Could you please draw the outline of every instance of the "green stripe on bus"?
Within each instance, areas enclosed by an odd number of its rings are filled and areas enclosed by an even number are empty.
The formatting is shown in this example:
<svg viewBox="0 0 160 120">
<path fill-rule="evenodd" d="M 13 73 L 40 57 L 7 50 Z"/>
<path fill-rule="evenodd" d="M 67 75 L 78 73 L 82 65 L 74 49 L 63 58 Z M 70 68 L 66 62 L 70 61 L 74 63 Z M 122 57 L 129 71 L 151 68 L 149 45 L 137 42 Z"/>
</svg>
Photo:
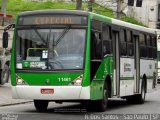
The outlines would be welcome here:
<svg viewBox="0 0 160 120">
<path fill-rule="evenodd" d="M 120 80 L 134 80 L 134 77 L 120 77 Z"/>
<path fill-rule="evenodd" d="M 154 76 L 147 76 L 147 79 L 154 79 Z M 143 79 L 142 75 L 140 78 L 141 79 Z"/>
<path fill-rule="evenodd" d="M 110 23 L 112 23 L 112 19 L 108 17 L 96 14 L 97 13 L 90 13 L 91 19 L 93 19 L 105 22 Z"/>
</svg>

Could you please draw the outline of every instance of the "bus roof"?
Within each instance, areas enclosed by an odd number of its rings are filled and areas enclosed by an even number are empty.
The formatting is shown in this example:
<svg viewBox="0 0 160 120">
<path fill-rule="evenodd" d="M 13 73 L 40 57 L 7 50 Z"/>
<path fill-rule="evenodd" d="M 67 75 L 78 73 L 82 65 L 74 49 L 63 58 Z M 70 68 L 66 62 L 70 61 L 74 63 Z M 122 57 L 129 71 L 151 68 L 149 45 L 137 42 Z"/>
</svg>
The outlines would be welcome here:
<svg viewBox="0 0 160 120">
<path fill-rule="evenodd" d="M 149 32 L 147 33 L 155 34 L 156 33 L 156 29 L 149 28 L 137 25 L 126 22 L 121 21 L 116 19 L 112 19 L 112 24 L 113 24 L 126 27 L 128 28 L 132 28 L 132 29 L 144 32 Z"/>
<path fill-rule="evenodd" d="M 147 32 L 152 34 L 156 34 L 156 29 L 149 28 L 141 26 L 126 22 L 116 19 L 108 17 L 94 13 L 90 12 L 91 18 L 99 20 L 110 24 L 121 26 L 132 29 L 144 32 Z"/>
<path fill-rule="evenodd" d="M 43 14 L 41 15 L 45 14 L 43 15 L 52 14 L 62 14 L 65 15 L 63 14 L 69 15 L 71 14 L 72 15 L 88 16 L 89 13 L 85 11 L 75 10 L 63 10 L 57 9 L 59 10 L 55 9 L 54 10 L 52 9 L 48 10 L 40 10 L 30 11 L 22 12 L 18 15 L 21 16 L 25 16 L 36 15 Z"/>
<path fill-rule="evenodd" d="M 121 26 L 132 29 L 144 32 L 147 32 L 152 34 L 156 34 L 156 29 L 147 28 L 142 26 L 137 25 L 130 23 L 119 20 L 112 18 L 101 15 L 91 12 L 84 11 L 78 10 L 64 10 L 56 9 L 52 10 L 54 9 L 50 9 L 48 10 L 41 10 L 29 11 L 20 13 L 19 16 L 26 16 L 44 14 L 44 15 L 51 14 L 58 14 L 75 15 L 86 16 L 90 15 L 92 19 L 93 18 L 104 22 L 106 22 L 110 24 Z"/>
</svg>

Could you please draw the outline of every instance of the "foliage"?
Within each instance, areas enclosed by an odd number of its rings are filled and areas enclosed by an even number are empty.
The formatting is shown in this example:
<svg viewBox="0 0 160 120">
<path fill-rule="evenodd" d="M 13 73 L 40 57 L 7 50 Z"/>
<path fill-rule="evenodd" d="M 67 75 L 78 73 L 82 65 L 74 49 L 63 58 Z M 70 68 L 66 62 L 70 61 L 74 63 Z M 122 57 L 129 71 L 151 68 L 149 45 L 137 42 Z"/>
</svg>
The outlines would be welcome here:
<svg viewBox="0 0 160 120">
<path fill-rule="evenodd" d="M 97 13 L 98 14 L 99 14 L 113 18 L 115 18 L 115 16 L 113 12 L 110 8 L 106 8 L 98 5 L 97 4 L 93 4 L 93 12 Z"/>
<path fill-rule="evenodd" d="M 31 2 L 31 0 L 8 0 L 7 8 L 7 12 L 8 14 L 12 14 L 14 17 L 17 16 L 18 13 L 24 11 L 28 11 L 44 9 L 62 9 L 75 10 L 76 6 L 76 2 L 70 2 L 68 3 L 60 2 L 62 0 L 55 0 L 59 2 L 51 2 L 52 1 L 44 2 Z M 113 18 L 115 18 L 115 16 L 112 10 L 111 9 L 100 6 L 94 3 L 93 6 L 93 12 L 106 16 Z M 135 24 L 141 25 L 142 26 L 146 26 L 143 23 L 139 22 L 133 18 L 125 16 L 121 18 L 123 19 L 121 20 Z M 88 7 L 87 3 L 83 3 L 82 6 L 82 10 L 86 10 Z M 0 6 L 2 1 L 3 0 L 0 0 Z"/>
<path fill-rule="evenodd" d="M 38 10 L 43 9 L 66 9 L 73 10 L 75 9 L 75 5 L 74 3 L 70 3 L 56 2 L 28 2 L 21 0 L 9 0 L 8 4 L 7 5 L 7 10 L 9 14 L 13 14 L 15 17 L 19 12 L 26 11 Z"/>
<path fill-rule="evenodd" d="M 142 26 L 147 27 L 147 26 L 143 24 L 143 23 L 138 21 L 132 17 L 124 16 L 123 15 L 122 20 L 133 24 L 134 24 Z"/>
</svg>

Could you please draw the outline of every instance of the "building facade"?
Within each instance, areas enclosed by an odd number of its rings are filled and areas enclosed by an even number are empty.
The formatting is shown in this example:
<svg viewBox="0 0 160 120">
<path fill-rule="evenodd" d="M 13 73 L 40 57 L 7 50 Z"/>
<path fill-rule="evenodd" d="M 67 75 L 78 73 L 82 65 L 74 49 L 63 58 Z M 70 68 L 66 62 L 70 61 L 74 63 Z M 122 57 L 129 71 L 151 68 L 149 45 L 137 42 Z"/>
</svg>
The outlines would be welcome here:
<svg viewBox="0 0 160 120">
<path fill-rule="evenodd" d="M 136 0 L 134 0 L 135 2 L 134 1 L 134 6 L 129 6 L 125 9 L 127 9 L 126 15 L 132 17 L 136 18 L 139 22 L 140 21 L 146 25 L 151 28 L 157 28 L 157 24 L 160 20 L 159 16 L 160 12 L 160 0 L 144 0 L 142 1 L 142 5 L 141 7 L 137 7 L 136 4 Z"/>
<path fill-rule="evenodd" d="M 151 28 L 157 28 L 157 23 L 159 23 L 160 21 L 160 0 L 122 0 L 121 5 L 121 7 L 122 13 L 130 17 L 132 17 L 136 19 L 141 22 L 147 26 Z M 117 0 L 96 0 L 97 3 L 104 6 L 109 7 L 115 11 L 116 13 L 117 9 Z M 137 6 L 137 4 L 140 4 L 140 7 Z M 130 2 L 130 5 L 128 5 L 128 2 Z M 139 2 L 141 3 L 138 3 Z"/>
</svg>

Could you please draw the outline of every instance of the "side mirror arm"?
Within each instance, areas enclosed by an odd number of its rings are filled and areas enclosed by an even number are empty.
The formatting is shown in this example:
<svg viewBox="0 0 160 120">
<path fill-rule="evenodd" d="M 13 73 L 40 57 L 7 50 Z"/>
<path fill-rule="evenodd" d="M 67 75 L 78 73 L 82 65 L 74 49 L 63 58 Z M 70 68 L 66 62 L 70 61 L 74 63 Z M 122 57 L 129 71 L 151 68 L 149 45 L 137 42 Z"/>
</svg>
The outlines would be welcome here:
<svg viewBox="0 0 160 120">
<path fill-rule="evenodd" d="M 6 31 L 11 29 L 14 28 L 15 28 L 15 24 L 10 24 L 4 28 L 4 32 L 6 32 Z"/>
</svg>

